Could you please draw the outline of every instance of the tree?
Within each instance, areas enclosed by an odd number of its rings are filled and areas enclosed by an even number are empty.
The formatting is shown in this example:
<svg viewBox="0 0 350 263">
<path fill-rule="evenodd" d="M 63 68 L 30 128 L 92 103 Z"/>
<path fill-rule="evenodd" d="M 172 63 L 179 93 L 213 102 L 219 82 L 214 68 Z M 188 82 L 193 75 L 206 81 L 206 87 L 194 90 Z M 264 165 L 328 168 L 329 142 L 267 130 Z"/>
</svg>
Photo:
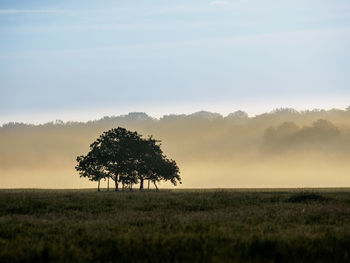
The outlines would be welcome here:
<svg viewBox="0 0 350 263">
<path fill-rule="evenodd" d="M 90 179 L 88 180 L 94 181 L 98 181 L 98 191 L 100 191 L 100 180 L 104 178 L 105 178 L 105 174 L 101 165 L 98 161 L 98 159 L 95 154 L 96 154 L 96 150 L 92 149 L 86 156 L 78 156 L 77 159 L 78 164 L 75 168 L 79 173 L 81 178 L 82 177 L 86 177 Z"/>
<path fill-rule="evenodd" d="M 98 181 L 98 189 L 99 191 L 100 180 L 111 178 L 115 183 L 115 189 L 117 192 L 121 182 L 123 191 L 127 185 L 131 191 L 134 184 L 140 183 L 140 190 L 144 189 L 144 181 L 149 180 L 153 182 L 158 191 L 156 183 L 161 180 L 169 181 L 175 185 L 179 182 L 181 183 L 181 179 L 179 173 L 179 169 L 174 160 L 168 160 L 164 155 L 160 147 L 160 141 L 156 140 L 151 136 L 146 139 L 136 132 L 132 132 L 120 127 L 105 132 L 94 142 L 90 146 L 90 152 L 85 156 L 78 156 L 76 169 L 79 173 L 81 177 L 86 177 L 93 181 Z"/>
<path fill-rule="evenodd" d="M 163 180 L 166 181 L 170 181 L 173 185 L 177 186 L 177 183 L 182 183 L 181 180 L 179 173 L 179 169 L 175 161 L 170 159 L 167 159 L 165 156 L 161 155 L 151 156 L 146 164 L 147 164 L 145 168 L 145 175 L 144 179 L 149 181 L 148 182 L 148 190 L 149 188 L 149 183 L 152 182 L 157 190 L 158 190 L 158 188 L 156 183 Z"/>
<path fill-rule="evenodd" d="M 161 175 L 161 179 L 166 181 L 170 181 L 172 184 L 176 186 L 178 181 L 181 185 L 182 184 L 181 179 L 179 173 L 179 168 L 174 160 L 170 159 L 164 159 L 162 163 Z"/>
<path fill-rule="evenodd" d="M 163 152 L 160 147 L 159 141 L 152 138 L 154 137 L 149 137 L 148 139 L 144 139 L 139 141 L 136 146 L 133 152 L 135 154 L 134 159 L 134 165 L 133 169 L 136 169 L 136 173 L 138 178 L 140 182 L 140 190 L 143 190 L 144 186 L 144 181 L 148 179 L 149 180 L 155 172 L 159 163 L 161 163 L 164 158 Z M 158 189 L 156 185 L 156 189 Z"/>
</svg>

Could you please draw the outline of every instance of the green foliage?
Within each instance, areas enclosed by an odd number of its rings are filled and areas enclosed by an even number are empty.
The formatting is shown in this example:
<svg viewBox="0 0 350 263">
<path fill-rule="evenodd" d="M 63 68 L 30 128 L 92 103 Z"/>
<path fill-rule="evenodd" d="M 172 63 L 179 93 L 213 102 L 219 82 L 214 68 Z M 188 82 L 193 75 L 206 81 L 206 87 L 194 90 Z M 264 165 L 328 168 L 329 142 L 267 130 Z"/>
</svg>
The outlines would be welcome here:
<svg viewBox="0 0 350 263">
<path fill-rule="evenodd" d="M 285 202 L 296 196 L 306 196 L 304 192 L 286 191 L 263 191 L 257 192 L 225 190 L 168 190 L 144 192 L 103 192 L 97 193 L 92 190 L 26 190 L 0 190 L 0 262 L 178 262 L 349 262 L 350 248 L 350 195 L 350 191 L 336 192 L 312 192 L 316 196 L 321 196 L 325 198 L 310 202 Z"/>
</svg>

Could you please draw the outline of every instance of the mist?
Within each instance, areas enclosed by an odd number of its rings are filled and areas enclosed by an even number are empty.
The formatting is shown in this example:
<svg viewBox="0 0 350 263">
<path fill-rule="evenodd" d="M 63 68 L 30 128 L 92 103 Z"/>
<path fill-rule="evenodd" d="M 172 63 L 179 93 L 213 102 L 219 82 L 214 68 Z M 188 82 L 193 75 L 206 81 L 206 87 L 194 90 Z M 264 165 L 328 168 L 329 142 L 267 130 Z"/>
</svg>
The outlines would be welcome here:
<svg viewBox="0 0 350 263">
<path fill-rule="evenodd" d="M 261 187 L 265 188 L 284 187 L 344 187 L 350 185 L 350 125 L 350 110 L 313 110 L 300 112 L 292 109 L 284 108 L 249 118 L 244 111 L 237 111 L 226 116 L 204 111 L 186 115 L 167 115 L 157 119 L 142 113 L 131 113 L 122 116 L 106 117 L 99 120 L 86 122 L 67 122 L 57 121 L 39 125 L 16 123 L 8 123 L 0 126 L 0 188 L 76 188 L 95 187 L 95 183 L 79 177 L 74 168 L 76 164 L 76 156 L 88 153 L 89 146 L 103 131 L 120 126 L 147 136 L 151 135 L 162 141 L 162 148 L 165 154 L 176 161 L 180 169 L 184 188 L 244 188 Z M 159 186 L 164 188 L 173 187 L 169 184 L 164 183 Z M 106 186 L 106 182 L 102 182 L 102 187 Z"/>
</svg>

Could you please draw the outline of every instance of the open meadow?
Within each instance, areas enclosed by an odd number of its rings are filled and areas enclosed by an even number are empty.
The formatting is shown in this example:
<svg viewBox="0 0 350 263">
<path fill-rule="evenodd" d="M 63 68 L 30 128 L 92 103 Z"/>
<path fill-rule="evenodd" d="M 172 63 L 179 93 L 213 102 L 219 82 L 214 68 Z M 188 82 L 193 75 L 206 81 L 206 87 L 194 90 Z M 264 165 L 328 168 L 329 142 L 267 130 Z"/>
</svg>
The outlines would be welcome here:
<svg viewBox="0 0 350 263">
<path fill-rule="evenodd" d="M 350 262 L 350 189 L 319 189 L 297 190 L 293 189 L 263 190 L 175 190 L 119 192 L 97 192 L 90 190 L 0 190 L 0 262 L 7 262 L 189 262 Z"/>
</svg>

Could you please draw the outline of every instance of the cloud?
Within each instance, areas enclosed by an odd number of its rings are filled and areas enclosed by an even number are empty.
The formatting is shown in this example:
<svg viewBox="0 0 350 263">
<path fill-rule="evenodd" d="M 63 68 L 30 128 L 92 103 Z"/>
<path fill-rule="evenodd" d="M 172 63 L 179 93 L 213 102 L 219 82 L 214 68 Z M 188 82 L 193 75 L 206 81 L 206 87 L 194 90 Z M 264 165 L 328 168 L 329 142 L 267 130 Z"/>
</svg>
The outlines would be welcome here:
<svg viewBox="0 0 350 263">
<path fill-rule="evenodd" d="M 32 9 L 0 9 L 0 15 L 3 14 L 43 14 L 58 13 L 62 13 L 65 11 L 61 10 L 58 10 L 54 9 L 50 10 L 46 9 L 36 9 L 38 10 Z"/>
<path fill-rule="evenodd" d="M 226 1 L 220 0 L 216 0 L 214 1 L 213 1 L 209 3 L 210 5 L 219 6 L 229 6 L 233 3 Z"/>
</svg>

